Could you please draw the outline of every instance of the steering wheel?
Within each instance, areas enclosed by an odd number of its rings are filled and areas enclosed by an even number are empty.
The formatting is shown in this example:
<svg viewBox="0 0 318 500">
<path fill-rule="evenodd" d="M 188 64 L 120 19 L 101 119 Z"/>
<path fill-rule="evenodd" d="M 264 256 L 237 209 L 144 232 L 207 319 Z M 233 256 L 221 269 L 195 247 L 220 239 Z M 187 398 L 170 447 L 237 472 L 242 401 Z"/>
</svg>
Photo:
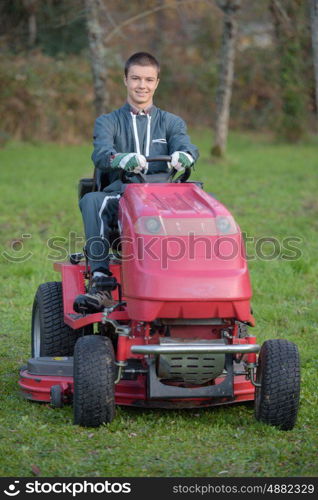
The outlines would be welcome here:
<svg viewBox="0 0 318 500">
<path fill-rule="evenodd" d="M 179 172 L 174 168 L 170 166 L 170 171 L 167 176 L 166 181 L 172 183 L 185 183 L 189 178 L 191 174 L 191 167 L 186 167 L 184 171 L 176 178 L 174 179 L 175 175 Z M 154 176 L 163 176 L 164 173 L 156 174 L 148 174 L 129 172 L 122 170 L 122 178 L 123 182 L 126 177 L 129 178 L 132 176 L 138 176 L 141 183 L 145 183 L 149 182 L 148 177 L 154 178 Z M 157 155 L 159 156 L 145 157 L 148 163 L 161 161 L 165 161 L 169 164 L 171 161 L 171 155 Z"/>
</svg>

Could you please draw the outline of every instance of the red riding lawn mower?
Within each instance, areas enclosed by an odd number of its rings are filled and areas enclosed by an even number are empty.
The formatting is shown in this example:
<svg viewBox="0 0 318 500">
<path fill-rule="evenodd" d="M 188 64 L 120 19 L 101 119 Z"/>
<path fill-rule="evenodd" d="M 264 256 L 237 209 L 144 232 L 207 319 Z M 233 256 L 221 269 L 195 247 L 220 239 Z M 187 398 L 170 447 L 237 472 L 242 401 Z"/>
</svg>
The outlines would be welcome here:
<svg viewBox="0 0 318 500">
<path fill-rule="evenodd" d="M 247 328 L 255 325 L 250 305 L 251 289 L 243 239 L 239 228 L 227 208 L 202 189 L 202 183 L 188 181 L 191 172 L 189 168 L 176 179 L 174 169 L 166 174 L 140 175 L 141 183 L 128 183 L 119 204 L 119 229 L 120 255 L 115 251 L 111 256 L 110 269 L 119 283 L 113 295 L 116 304 L 97 313 L 82 315 L 72 310 L 75 296 L 86 292 L 85 282 L 91 278 L 85 254 L 71 254 L 69 262 L 54 263 L 54 269 L 61 273 L 61 281 L 45 283 L 39 286 L 34 300 L 32 320 L 32 357 L 21 370 L 19 384 L 25 399 L 49 403 L 58 408 L 67 403 L 73 403 L 75 424 L 92 427 L 111 422 L 115 414 L 115 405 L 157 408 L 194 408 L 237 403 L 255 400 L 255 418 L 284 430 L 292 429 L 296 420 L 299 402 L 300 380 L 299 354 L 296 345 L 284 339 L 268 340 L 260 347 Z M 101 172 L 96 178 L 80 180 L 80 197 L 89 190 L 103 189 Z M 171 157 L 156 157 L 147 161 L 170 161 Z"/>
</svg>

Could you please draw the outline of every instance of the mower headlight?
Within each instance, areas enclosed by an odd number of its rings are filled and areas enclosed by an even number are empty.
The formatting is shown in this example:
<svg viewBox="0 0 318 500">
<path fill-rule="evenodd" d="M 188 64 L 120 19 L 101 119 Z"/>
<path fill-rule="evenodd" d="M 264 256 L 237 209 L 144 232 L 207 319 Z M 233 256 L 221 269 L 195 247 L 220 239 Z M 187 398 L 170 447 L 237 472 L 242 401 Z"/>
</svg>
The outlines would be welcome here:
<svg viewBox="0 0 318 500">
<path fill-rule="evenodd" d="M 160 219 L 157 217 L 148 217 L 144 219 L 144 223 L 146 231 L 149 233 L 154 234 L 158 234 L 160 233 L 162 229 L 162 225 Z"/>
<path fill-rule="evenodd" d="M 164 226 L 162 222 L 161 217 L 155 216 L 141 216 L 137 221 L 135 227 L 136 232 L 140 234 L 157 235 L 164 235 L 166 234 Z"/>
<path fill-rule="evenodd" d="M 217 216 L 216 219 L 216 224 L 217 232 L 224 235 L 227 234 L 234 234 L 238 232 L 237 226 L 232 216 Z"/>
</svg>

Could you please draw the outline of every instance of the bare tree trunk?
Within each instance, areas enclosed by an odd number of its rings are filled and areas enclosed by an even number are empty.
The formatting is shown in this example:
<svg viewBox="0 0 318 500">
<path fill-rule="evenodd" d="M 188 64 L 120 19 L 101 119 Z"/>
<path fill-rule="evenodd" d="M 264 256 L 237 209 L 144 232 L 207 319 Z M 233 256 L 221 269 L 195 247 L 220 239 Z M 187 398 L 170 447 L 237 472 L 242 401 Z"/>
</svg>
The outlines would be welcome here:
<svg viewBox="0 0 318 500">
<path fill-rule="evenodd" d="M 23 5 L 27 12 L 28 16 L 28 47 L 30 48 L 34 47 L 36 41 L 37 35 L 37 28 L 36 13 L 38 0 L 23 0 Z"/>
<path fill-rule="evenodd" d="M 105 34 L 101 22 L 103 18 L 103 12 L 104 6 L 102 0 L 85 0 L 86 14 L 88 34 L 90 54 L 92 72 L 95 97 L 94 103 L 97 116 L 108 111 L 109 99 L 109 95 L 107 89 L 107 78 L 108 74 L 107 69 L 107 49 L 104 42 Z"/>
<path fill-rule="evenodd" d="M 36 39 L 37 35 L 37 26 L 35 13 L 32 13 L 29 17 L 29 22 L 28 20 L 29 28 L 29 38 L 28 43 L 29 47 L 33 47 L 35 44 Z"/>
<path fill-rule="evenodd" d="M 212 155 L 219 157 L 224 155 L 226 148 L 228 132 L 230 109 L 234 71 L 235 52 L 237 37 L 237 27 L 236 12 L 240 7 L 240 0 L 218 0 L 217 3 L 224 13 L 223 31 L 220 54 L 219 71 L 219 83 L 216 94 L 216 109 L 215 132 L 214 144 L 211 151 Z"/>
<path fill-rule="evenodd" d="M 312 40 L 313 56 L 314 67 L 315 77 L 315 94 L 316 112 L 318 115 L 318 0 L 310 0 L 310 9 L 311 31 Z"/>
<path fill-rule="evenodd" d="M 279 75 L 280 95 L 282 103 L 282 107 L 280 116 L 275 125 L 276 133 L 278 137 L 292 143 L 299 140 L 303 135 L 305 130 L 306 116 L 306 93 L 304 83 L 304 68 L 302 65 L 303 54 L 301 48 L 301 40 L 299 26 L 299 20 L 301 19 L 302 5 L 301 0 L 285 0 L 282 2 L 279 0 L 271 0 L 269 5 L 273 20 L 276 37 L 277 52 L 279 59 Z"/>
<path fill-rule="evenodd" d="M 152 39 L 150 43 L 151 51 L 160 61 L 164 45 L 164 38 L 163 34 L 165 33 L 166 19 L 166 13 L 164 8 L 159 10 L 155 14 L 155 24 Z M 165 6 L 165 0 L 157 0 L 156 6 Z"/>
</svg>

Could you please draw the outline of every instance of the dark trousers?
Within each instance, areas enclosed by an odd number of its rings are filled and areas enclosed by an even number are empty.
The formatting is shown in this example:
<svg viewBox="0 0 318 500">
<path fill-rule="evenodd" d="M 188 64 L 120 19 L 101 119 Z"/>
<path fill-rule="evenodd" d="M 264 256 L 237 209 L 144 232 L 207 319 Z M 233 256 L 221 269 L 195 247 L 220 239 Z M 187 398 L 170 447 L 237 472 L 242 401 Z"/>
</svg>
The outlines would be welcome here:
<svg viewBox="0 0 318 500">
<path fill-rule="evenodd" d="M 103 272 L 107 274 L 109 267 L 109 255 L 110 245 L 109 238 L 112 227 L 117 226 L 118 216 L 118 207 L 121 194 L 114 192 L 92 192 L 84 195 L 79 204 L 82 214 L 86 240 L 86 251 L 90 266 L 92 272 L 97 271 Z"/>
</svg>

